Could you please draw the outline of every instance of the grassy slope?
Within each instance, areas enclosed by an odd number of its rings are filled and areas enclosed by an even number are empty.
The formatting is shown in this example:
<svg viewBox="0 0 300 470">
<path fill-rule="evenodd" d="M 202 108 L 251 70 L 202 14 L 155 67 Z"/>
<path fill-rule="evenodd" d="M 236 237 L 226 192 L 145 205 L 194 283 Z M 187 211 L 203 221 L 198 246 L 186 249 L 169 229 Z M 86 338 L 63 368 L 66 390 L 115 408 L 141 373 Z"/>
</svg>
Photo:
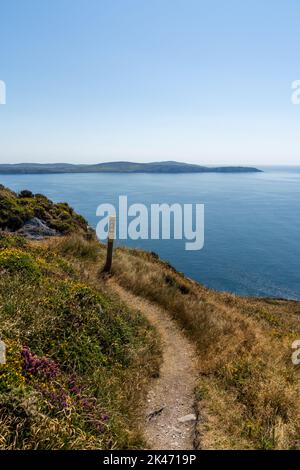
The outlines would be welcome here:
<svg viewBox="0 0 300 470">
<path fill-rule="evenodd" d="M 104 282 L 100 280 L 89 281 L 87 274 L 97 270 L 98 244 L 81 239 L 76 248 L 76 257 L 68 250 L 68 239 L 62 239 L 50 247 L 45 243 L 27 243 L 21 238 L 1 234 L 0 241 L 0 335 L 7 345 L 7 365 L 0 365 L 0 449 L 77 449 L 138 448 L 144 445 L 137 425 L 136 409 L 150 376 L 157 373 L 159 350 L 155 333 L 138 313 L 130 311 L 105 289 Z"/>
<path fill-rule="evenodd" d="M 300 400 L 299 367 L 294 366 L 291 361 L 291 343 L 300 337 L 300 303 L 268 299 L 242 298 L 231 294 L 215 292 L 185 278 L 166 264 L 143 252 L 119 249 L 116 254 L 114 264 L 114 275 L 122 286 L 166 308 L 196 342 L 199 354 L 200 376 L 196 394 L 196 407 L 201 418 L 198 427 L 198 447 L 209 449 L 254 449 L 300 449 Z"/>
<path fill-rule="evenodd" d="M 74 448 L 137 447 L 142 445 L 140 436 L 135 434 L 137 398 L 142 395 L 149 377 L 157 371 L 159 356 L 156 335 L 143 318 L 121 306 L 99 277 L 99 267 L 104 261 L 105 249 L 97 243 L 73 236 L 10 250 L 7 239 L 1 241 L 6 250 L 0 251 L 0 267 L 1 271 L 0 294 L 1 335 L 9 345 L 9 360 L 7 366 L 2 367 L 0 405 L 0 444 L 2 448 Z M 217 293 L 187 279 L 150 254 L 122 248 L 115 250 L 113 269 L 114 277 L 123 287 L 166 308 L 198 346 L 200 375 L 196 393 L 196 405 L 201 419 L 198 426 L 198 447 L 211 449 L 230 448 L 286 449 L 299 448 L 300 420 L 299 369 L 291 364 L 291 343 L 300 337 L 300 302 L 243 298 L 229 294 Z M 40 366 L 32 373 L 24 368 L 25 345 L 39 357 L 45 356 L 60 366 L 54 381 L 49 381 L 49 366 Z M 78 388 L 83 387 L 82 391 L 72 391 L 74 379 Z M 60 395 L 69 405 L 62 407 Z M 49 388 L 53 386 L 54 397 L 49 396 Z M 18 239 L 10 243 L 16 245 L 22 243 Z M 97 402 L 91 404 L 94 396 Z"/>
</svg>

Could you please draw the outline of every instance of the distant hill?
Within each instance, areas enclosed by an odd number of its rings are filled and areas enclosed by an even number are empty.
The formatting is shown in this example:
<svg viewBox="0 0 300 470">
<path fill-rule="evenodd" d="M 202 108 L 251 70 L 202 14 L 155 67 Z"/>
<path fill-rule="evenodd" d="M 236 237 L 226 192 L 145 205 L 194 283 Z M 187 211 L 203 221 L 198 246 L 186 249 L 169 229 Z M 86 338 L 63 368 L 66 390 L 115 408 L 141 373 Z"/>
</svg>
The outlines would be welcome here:
<svg viewBox="0 0 300 470">
<path fill-rule="evenodd" d="M 138 163 L 121 161 L 119 162 L 111 162 L 95 164 L 69 164 L 65 163 L 43 164 L 32 163 L 12 164 L 0 164 L 0 174 L 36 174 L 79 173 L 101 173 L 105 172 L 122 173 L 242 173 L 259 172 L 263 171 L 252 167 L 233 166 L 217 167 L 210 167 L 193 164 L 182 163 L 173 161 L 146 163 Z"/>
</svg>

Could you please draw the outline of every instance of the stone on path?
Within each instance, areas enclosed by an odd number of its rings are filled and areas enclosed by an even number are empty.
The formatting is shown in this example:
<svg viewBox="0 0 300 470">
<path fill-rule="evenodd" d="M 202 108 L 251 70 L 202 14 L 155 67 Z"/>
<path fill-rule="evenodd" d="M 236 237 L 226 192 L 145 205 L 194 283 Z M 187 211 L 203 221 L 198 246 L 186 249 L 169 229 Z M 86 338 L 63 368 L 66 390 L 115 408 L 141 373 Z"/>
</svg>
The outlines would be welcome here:
<svg viewBox="0 0 300 470">
<path fill-rule="evenodd" d="M 189 414 L 187 415 L 186 415 L 178 419 L 178 422 L 183 423 L 189 422 L 192 421 L 196 421 L 196 419 L 197 419 L 195 414 Z"/>
</svg>

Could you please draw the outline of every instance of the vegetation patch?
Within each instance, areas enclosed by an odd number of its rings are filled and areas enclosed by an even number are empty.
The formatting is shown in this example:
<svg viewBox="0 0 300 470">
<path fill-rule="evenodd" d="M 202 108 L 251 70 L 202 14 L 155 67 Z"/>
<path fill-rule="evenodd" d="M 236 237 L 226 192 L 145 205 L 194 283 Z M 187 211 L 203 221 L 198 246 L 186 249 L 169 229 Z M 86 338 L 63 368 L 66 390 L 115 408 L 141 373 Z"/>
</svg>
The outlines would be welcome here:
<svg viewBox="0 0 300 470">
<path fill-rule="evenodd" d="M 0 269 L 9 271 L 10 273 L 18 272 L 34 277 L 39 276 L 40 272 L 37 262 L 33 258 L 32 256 L 18 248 L 8 248 L 0 250 Z"/>
<path fill-rule="evenodd" d="M 46 225 L 60 233 L 67 234 L 77 231 L 83 233 L 87 232 L 87 223 L 83 217 L 79 215 L 66 203 L 54 203 L 45 196 L 40 194 L 34 194 L 30 191 L 26 190 L 16 193 L 0 185 L 0 229 L 4 230 L 15 231 L 23 227 L 25 223 L 34 217 L 37 217 L 46 223 Z"/>
<path fill-rule="evenodd" d="M 88 270 L 93 271 L 94 263 L 89 256 L 81 259 L 69 253 L 66 258 L 61 255 L 61 242 L 27 243 L 25 251 L 9 236 L 9 247 L 0 250 L 0 337 L 7 345 L 7 363 L 0 366 L 0 449 L 80 449 L 139 448 L 144 446 L 139 426 L 138 404 L 145 391 L 149 378 L 157 373 L 159 348 L 155 332 L 141 315 L 128 309 L 109 293 L 101 281 L 89 281 Z M 32 274 L 38 274 L 38 282 L 33 282 Z M 83 270 L 81 262 L 86 263 Z"/>
</svg>

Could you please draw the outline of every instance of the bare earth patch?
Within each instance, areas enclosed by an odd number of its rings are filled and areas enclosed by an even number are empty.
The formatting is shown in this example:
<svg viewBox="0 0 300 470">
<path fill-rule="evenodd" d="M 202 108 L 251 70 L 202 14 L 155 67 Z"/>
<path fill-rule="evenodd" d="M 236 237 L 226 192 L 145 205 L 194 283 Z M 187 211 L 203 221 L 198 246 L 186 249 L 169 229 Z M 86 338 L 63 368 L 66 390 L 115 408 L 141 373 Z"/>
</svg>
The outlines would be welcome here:
<svg viewBox="0 0 300 470">
<path fill-rule="evenodd" d="M 166 311 L 150 302 L 130 293 L 118 285 L 111 279 L 109 285 L 127 305 L 140 311 L 156 329 L 161 338 L 163 358 L 159 377 L 154 379 L 145 406 L 143 420 L 144 436 L 150 448 L 160 450 L 189 450 L 193 449 L 196 420 L 194 405 L 194 393 L 197 377 L 197 366 L 196 351 L 194 347 L 175 322 Z"/>
</svg>

